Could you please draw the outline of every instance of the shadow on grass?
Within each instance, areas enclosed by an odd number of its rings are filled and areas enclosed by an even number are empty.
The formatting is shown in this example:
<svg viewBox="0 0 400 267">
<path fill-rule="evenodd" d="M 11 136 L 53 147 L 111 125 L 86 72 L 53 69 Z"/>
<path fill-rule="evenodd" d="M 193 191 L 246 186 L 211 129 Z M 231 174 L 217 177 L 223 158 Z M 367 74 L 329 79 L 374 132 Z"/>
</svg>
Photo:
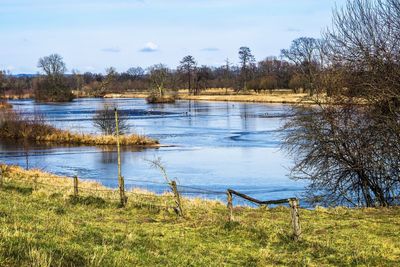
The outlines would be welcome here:
<svg viewBox="0 0 400 267">
<path fill-rule="evenodd" d="M 230 221 L 226 222 L 223 226 L 224 229 L 228 231 L 234 230 L 235 229 L 240 226 L 240 223 L 236 221 Z"/>
<path fill-rule="evenodd" d="M 73 205 L 79 205 L 94 206 L 100 208 L 101 208 L 105 207 L 107 203 L 104 199 L 100 197 L 90 196 L 70 196 L 68 202 Z"/>
<path fill-rule="evenodd" d="M 28 195 L 32 194 L 33 190 L 33 188 L 31 187 L 23 187 L 15 185 L 10 184 L 2 186 L 4 187 L 2 188 L 7 191 L 11 191 L 19 193 L 24 195 Z"/>
<path fill-rule="evenodd" d="M 8 213 L 4 211 L 1 211 L 0 209 L 0 218 L 3 218 L 8 217 Z"/>
</svg>

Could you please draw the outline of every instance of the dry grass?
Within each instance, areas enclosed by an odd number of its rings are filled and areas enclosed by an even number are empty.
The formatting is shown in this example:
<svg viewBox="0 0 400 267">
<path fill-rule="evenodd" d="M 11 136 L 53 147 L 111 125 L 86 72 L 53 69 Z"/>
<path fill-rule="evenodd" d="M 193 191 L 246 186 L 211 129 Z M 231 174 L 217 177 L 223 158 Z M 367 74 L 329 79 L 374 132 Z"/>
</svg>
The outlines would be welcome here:
<svg viewBox="0 0 400 267">
<path fill-rule="evenodd" d="M 11 109 L 13 106 L 9 103 L 4 101 L 0 101 L 0 110 L 3 109 Z"/>
<path fill-rule="evenodd" d="M 37 169 L 31 169 L 27 170 L 15 165 L 10 165 L 0 164 L 0 170 L 3 176 L 2 183 L 18 185 L 23 187 L 30 186 L 35 190 L 35 194 L 50 196 L 56 193 L 62 194 L 63 198 L 65 199 L 74 194 L 74 186 L 72 177 L 60 176 L 56 175 Z M 169 209 L 174 212 L 173 207 L 176 207 L 175 199 L 171 191 L 166 191 L 162 194 L 158 194 L 138 187 L 133 187 L 126 191 L 126 195 L 128 198 L 128 207 L 145 206 L 152 206 L 158 208 L 161 206 Z M 86 197 L 100 198 L 106 200 L 110 200 L 118 202 L 120 197 L 118 189 L 109 188 L 96 181 L 88 180 L 82 180 L 78 178 L 78 182 L 79 196 Z M 181 198 L 182 205 L 187 209 L 207 210 L 213 207 L 220 207 L 224 204 L 220 201 L 214 200 L 206 200 L 198 198 Z M 116 176 L 114 181 L 117 181 Z"/>
<path fill-rule="evenodd" d="M 73 182 L 72 178 L 61 176 L 55 175 L 38 169 L 34 169 L 26 170 L 18 166 L 8 165 L 0 165 L 0 168 L 5 178 L 4 178 L 3 182 L 7 183 L 11 181 L 23 183 L 31 185 L 35 183 L 39 185 L 46 185 L 53 186 L 56 188 L 66 188 L 65 193 L 68 194 L 73 194 Z M 107 189 L 97 182 L 91 181 L 81 181 L 78 186 L 83 189 L 100 189 L 98 188 Z"/>
<path fill-rule="evenodd" d="M 195 95 L 197 96 L 191 95 L 179 95 L 179 99 L 188 100 L 215 101 L 232 102 L 247 102 L 270 103 L 282 103 L 293 104 L 302 102 L 306 103 L 307 94 L 288 94 L 272 93 L 270 94 L 255 94 L 243 95 L 239 94 L 231 95 Z"/>
<path fill-rule="evenodd" d="M 27 118 L 13 111 L 4 111 L 0 113 L 0 138 L 11 140 L 24 140 L 57 144 L 86 145 L 117 145 L 117 138 L 113 135 L 97 135 L 77 133 L 72 133 L 68 131 L 58 129 L 46 123 L 41 117 Z M 120 144 L 124 146 L 134 146 L 157 147 L 159 146 L 159 142 L 143 135 L 135 134 L 128 135 L 120 135 Z"/>
<path fill-rule="evenodd" d="M 117 145 L 117 140 L 116 136 L 110 135 L 99 135 L 85 134 L 73 133 L 66 131 L 61 130 L 57 130 L 53 133 L 40 136 L 36 136 L 35 141 L 41 142 L 45 142 L 61 144 L 92 145 L 90 146 L 107 145 Z M 160 144 L 158 141 L 142 135 L 134 134 L 129 135 L 120 135 L 120 144 L 126 146 L 132 145 L 133 146 L 145 146 L 156 147 Z"/>
<path fill-rule="evenodd" d="M 231 89 L 226 90 L 222 88 L 214 88 L 202 91 L 200 95 L 189 95 L 188 90 L 179 90 L 176 96 L 176 99 L 187 100 L 212 101 L 221 101 L 225 102 L 229 101 L 236 102 L 248 102 L 271 103 L 286 103 L 291 104 L 300 103 L 313 103 L 311 99 L 309 99 L 308 94 L 302 93 L 295 94 L 290 90 L 275 90 L 271 92 L 256 93 L 252 91 L 245 94 L 241 93 L 237 94 Z M 128 93 L 116 94 L 108 94 L 104 96 L 107 98 L 146 98 L 147 94 L 144 92 L 126 92 Z"/>
</svg>

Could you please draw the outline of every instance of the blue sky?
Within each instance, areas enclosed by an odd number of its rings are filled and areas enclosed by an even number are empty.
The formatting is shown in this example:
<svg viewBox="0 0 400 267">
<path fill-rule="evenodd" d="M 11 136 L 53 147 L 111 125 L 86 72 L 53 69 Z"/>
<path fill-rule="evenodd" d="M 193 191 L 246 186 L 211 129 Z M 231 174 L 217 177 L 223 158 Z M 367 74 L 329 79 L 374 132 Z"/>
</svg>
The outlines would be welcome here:
<svg viewBox="0 0 400 267">
<path fill-rule="evenodd" d="M 36 65 L 39 58 L 56 52 L 62 55 L 69 71 L 76 69 L 80 71 L 104 72 L 106 67 L 115 66 L 119 72 L 134 66 L 148 66 L 162 62 L 174 68 L 183 56 L 190 54 L 194 56 L 199 64 L 221 65 L 227 57 L 232 63 L 237 63 L 237 51 L 240 46 L 249 46 L 258 60 L 273 55 L 279 55 L 280 49 L 288 47 L 293 39 L 303 36 L 319 37 L 321 33 L 331 22 L 331 12 L 335 5 L 343 5 L 346 0 L 115 0 L 111 1 L 101 0 L 37 0 L 33 1 L 23 0 L 0 0 L 0 69 L 7 69 L 15 73 L 37 73 Z"/>
</svg>

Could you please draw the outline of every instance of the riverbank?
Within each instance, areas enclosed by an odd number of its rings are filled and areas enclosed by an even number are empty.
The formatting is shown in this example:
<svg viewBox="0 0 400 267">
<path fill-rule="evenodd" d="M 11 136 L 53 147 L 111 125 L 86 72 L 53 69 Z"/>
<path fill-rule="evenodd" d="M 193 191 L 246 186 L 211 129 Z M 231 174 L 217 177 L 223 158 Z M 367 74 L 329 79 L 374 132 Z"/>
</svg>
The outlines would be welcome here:
<svg viewBox="0 0 400 267">
<path fill-rule="evenodd" d="M 301 103 L 308 104 L 314 103 L 311 98 L 309 98 L 308 94 L 303 93 L 299 93 L 295 94 L 292 90 L 277 90 L 270 92 L 256 93 L 252 91 L 245 94 L 241 93 L 235 93 L 232 89 L 227 90 L 223 89 L 211 89 L 202 91 L 200 95 L 190 95 L 187 90 L 179 90 L 175 96 L 177 100 L 192 100 L 205 101 L 236 102 L 270 103 L 293 104 L 297 104 Z M 145 92 L 125 92 L 127 93 L 115 94 L 107 94 L 103 97 L 108 98 L 146 98 L 149 94 Z"/>
<path fill-rule="evenodd" d="M 314 210 L 300 209 L 300 217 L 303 235 L 300 242 L 294 242 L 291 238 L 289 209 L 282 207 L 269 209 L 234 207 L 235 223 L 227 222 L 227 209 L 223 203 L 213 201 L 195 200 L 191 201 L 184 199 L 185 219 L 178 218 L 173 210 L 135 204 L 135 196 L 129 197 L 127 208 L 117 208 L 117 201 L 106 198 L 108 189 L 96 183 L 80 181 L 81 195 L 92 190 L 92 193 L 77 199 L 69 196 L 73 193 L 72 180 L 33 170 L 27 171 L 17 167 L 11 167 L 7 170 L 0 192 L 0 208 L 0 266 L 179 266 L 274 266 L 278 265 L 287 266 L 307 265 L 312 266 L 396 266 L 400 259 L 400 208 L 376 209 L 318 208 Z"/>
<path fill-rule="evenodd" d="M 0 110 L 3 110 L 12 109 L 13 106 L 7 102 L 3 101 L 0 101 Z"/>
<path fill-rule="evenodd" d="M 177 100 L 189 100 L 208 101 L 231 102 L 269 103 L 288 104 L 314 104 L 315 102 L 307 93 L 293 93 L 293 91 L 288 89 L 284 89 L 255 93 L 253 90 L 246 93 L 236 93 L 231 89 L 215 88 L 204 90 L 198 95 L 190 95 L 188 90 L 183 89 L 174 94 L 174 98 Z M 149 96 L 149 92 L 143 91 L 128 91 L 130 92 L 116 93 L 109 93 L 104 95 L 104 98 L 146 98 Z M 7 95 L 5 99 L 29 99 L 33 98 L 33 94 L 26 94 L 22 95 Z M 73 91 L 76 98 L 89 98 L 93 96 L 84 92 Z"/>
</svg>

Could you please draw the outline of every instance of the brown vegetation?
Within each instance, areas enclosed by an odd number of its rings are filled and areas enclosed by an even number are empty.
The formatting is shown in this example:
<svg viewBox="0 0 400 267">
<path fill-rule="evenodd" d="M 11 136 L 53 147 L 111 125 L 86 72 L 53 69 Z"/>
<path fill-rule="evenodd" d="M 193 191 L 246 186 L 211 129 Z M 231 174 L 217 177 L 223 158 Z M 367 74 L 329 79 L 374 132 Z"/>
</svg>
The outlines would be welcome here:
<svg viewBox="0 0 400 267">
<path fill-rule="evenodd" d="M 151 104 L 168 103 L 174 103 L 175 101 L 175 97 L 171 96 L 159 96 L 152 94 L 151 95 L 146 97 L 146 99 L 147 103 Z"/>
<path fill-rule="evenodd" d="M 271 92 L 259 93 L 251 92 L 245 93 L 235 93 L 233 89 L 217 88 L 209 88 L 211 89 L 203 90 L 200 94 L 196 95 L 189 94 L 189 90 L 185 89 L 180 90 L 176 93 L 175 100 L 195 100 L 204 101 L 245 102 L 274 103 L 290 103 L 292 104 L 297 103 L 310 104 L 314 103 L 308 95 L 307 93 L 294 93 L 290 90 L 286 89 L 275 90 Z M 127 93 L 115 94 L 107 94 L 103 97 L 108 98 L 148 98 L 146 92 L 125 92 Z"/>
<path fill-rule="evenodd" d="M 0 110 L 3 109 L 11 109 L 13 106 L 7 102 L 3 101 L 0 101 Z"/>
<path fill-rule="evenodd" d="M 32 118 L 26 118 L 15 112 L 8 111 L 0 113 L 0 138 L 12 140 L 23 140 L 39 142 L 46 142 L 60 144 L 89 145 L 115 145 L 117 142 L 116 136 L 112 135 L 96 135 L 77 133 L 72 133 L 68 131 L 58 129 L 50 125 L 46 124 L 43 118 L 39 116 L 36 116 Z M 120 144 L 123 145 L 146 146 L 158 146 L 158 141 L 142 135 L 132 134 L 130 135 L 124 135 L 120 136 Z"/>
</svg>

